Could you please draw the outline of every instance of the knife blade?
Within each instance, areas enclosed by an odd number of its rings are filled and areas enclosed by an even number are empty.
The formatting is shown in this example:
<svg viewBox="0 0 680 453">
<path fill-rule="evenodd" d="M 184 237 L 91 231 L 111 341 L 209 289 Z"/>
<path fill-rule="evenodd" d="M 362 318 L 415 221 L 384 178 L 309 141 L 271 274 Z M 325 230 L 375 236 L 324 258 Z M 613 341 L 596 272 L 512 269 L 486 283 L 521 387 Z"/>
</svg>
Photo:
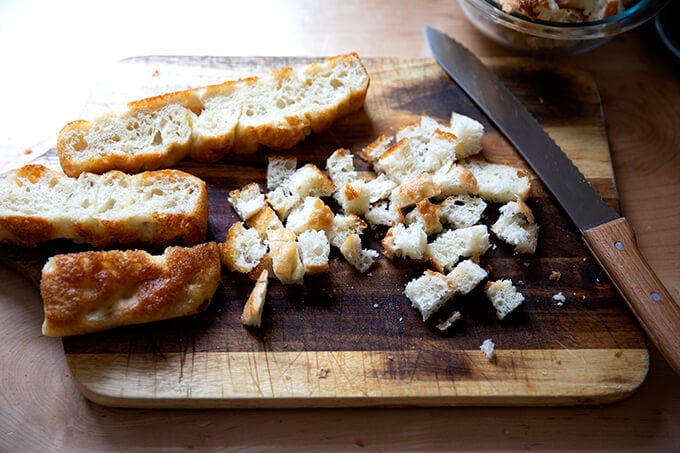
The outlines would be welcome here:
<svg viewBox="0 0 680 453">
<path fill-rule="evenodd" d="M 425 30 L 426 40 L 436 61 L 497 127 L 524 158 L 558 202 L 580 232 L 587 247 L 639 321 L 651 342 L 655 345 L 676 373 L 680 375 L 680 305 L 673 299 L 645 260 L 637 246 L 634 233 L 626 219 L 610 208 L 585 177 L 499 78 L 465 47 L 444 33 L 426 25 Z"/>
</svg>

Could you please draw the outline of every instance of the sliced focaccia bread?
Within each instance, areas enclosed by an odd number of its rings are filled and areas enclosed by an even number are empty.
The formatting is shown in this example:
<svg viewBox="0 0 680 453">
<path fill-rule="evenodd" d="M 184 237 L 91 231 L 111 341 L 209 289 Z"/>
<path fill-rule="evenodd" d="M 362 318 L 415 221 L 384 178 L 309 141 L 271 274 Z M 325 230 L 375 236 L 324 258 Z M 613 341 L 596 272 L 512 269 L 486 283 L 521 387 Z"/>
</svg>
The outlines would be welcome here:
<svg viewBox="0 0 680 453">
<path fill-rule="evenodd" d="M 43 267 L 40 290 L 44 305 L 45 315 L 42 331 L 46 336 L 66 336 L 90 333 L 128 325 L 145 323 L 192 315 L 207 308 L 219 284 L 221 268 L 220 257 L 217 245 L 212 242 L 190 247 L 168 247 L 162 255 L 153 255 L 141 250 L 92 251 L 52 256 Z"/>
</svg>

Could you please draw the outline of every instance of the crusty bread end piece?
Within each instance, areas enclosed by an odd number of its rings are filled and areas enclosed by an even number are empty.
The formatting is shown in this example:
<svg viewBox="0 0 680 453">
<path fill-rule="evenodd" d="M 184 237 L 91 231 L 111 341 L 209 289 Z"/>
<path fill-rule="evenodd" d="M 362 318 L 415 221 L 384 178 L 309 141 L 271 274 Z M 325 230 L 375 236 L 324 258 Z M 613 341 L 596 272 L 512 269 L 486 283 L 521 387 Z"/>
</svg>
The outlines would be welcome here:
<svg viewBox="0 0 680 453">
<path fill-rule="evenodd" d="M 198 178 L 179 170 L 162 170 L 130 175 L 117 171 L 108 172 L 102 175 L 83 173 L 77 178 L 71 178 L 41 165 L 25 165 L 0 181 L 0 243 L 10 243 L 27 246 L 54 239 L 69 239 L 86 242 L 96 247 L 107 247 L 113 245 L 163 247 L 173 243 L 195 245 L 205 240 L 208 220 L 208 197 L 205 183 Z"/>
<path fill-rule="evenodd" d="M 192 247 L 168 247 L 162 255 L 153 255 L 141 250 L 92 251 L 52 256 L 42 269 L 40 290 L 44 305 L 45 315 L 42 331 L 46 336 L 71 336 L 101 331 L 127 325 L 139 324 L 192 315 L 207 308 L 220 282 L 221 264 L 217 246 L 213 241 Z"/>
</svg>

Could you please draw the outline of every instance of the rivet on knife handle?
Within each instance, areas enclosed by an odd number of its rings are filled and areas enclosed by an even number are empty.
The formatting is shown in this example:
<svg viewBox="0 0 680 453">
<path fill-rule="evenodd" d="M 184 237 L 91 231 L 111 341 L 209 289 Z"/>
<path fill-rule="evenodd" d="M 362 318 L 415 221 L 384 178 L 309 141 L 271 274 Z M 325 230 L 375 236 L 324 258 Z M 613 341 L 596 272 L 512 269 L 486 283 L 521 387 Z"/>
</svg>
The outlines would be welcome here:
<svg viewBox="0 0 680 453">
<path fill-rule="evenodd" d="M 625 218 L 620 218 L 584 231 L 584 241 L 643 326 L 649 338 L 660 351 L 674 370 L 680 375 L 680 308 L 656 276 L 642 256 L 637 246 L 633 232 Z"/>
</svg>

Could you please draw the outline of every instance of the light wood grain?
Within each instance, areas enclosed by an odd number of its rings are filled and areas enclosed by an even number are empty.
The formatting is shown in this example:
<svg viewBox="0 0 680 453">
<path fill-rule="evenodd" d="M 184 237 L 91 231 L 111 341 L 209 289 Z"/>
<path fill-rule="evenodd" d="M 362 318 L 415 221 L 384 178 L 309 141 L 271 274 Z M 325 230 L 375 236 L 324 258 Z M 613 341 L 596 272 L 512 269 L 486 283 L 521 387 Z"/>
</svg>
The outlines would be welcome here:
<svg viewBox="0 0 680 453">
<path fill-rule="evenodd" d="M 256 410 L 184 410 L 166 411 L 114 409 L 88 403 L 74 384 L 59 340 L 35 335 L 42 319 L 41 301 L 35 287 L 18 273 L 0 265 L 0 330 L 3 334 L 3 352 L 0 356 L 0 451 L 111 451 L 151 449 L 218 451 L 242 449 L 290 451 L 309 450 L 517 450 L 668 451 L 680 448 L 680 388 L 677 377 L 652 347 L 649 377 L 633 396 L 618 403 L 599 406 L 547 408 L 479 408 Z M 3 27 L 12 45 L 2 47 L 4 69 L 17 75 L 5 83 L 10 89 L 0 147 L 3 156 L 23 155 L 24 148 L 43 139 L 34 136 L 54 136 L 61 124 L 79 114 L 94 83 L 108 66 L 127 56 L 145 54 L 231 55 L 328 55 L 356 49 L 363 56 L 428 57 L 429 53 L 421 35 L 424 23 L 446 30 L 482 57 L 513 56 L 510 52 L 486 40 L 467 23 L 455 1 L 391 2 L 368 0 L 360 3 L 310 0 L 225 2 L 225 9 L 195 1 L 201 13 L 187 20 L 186 2 L 163 2 L 163 21 L 152 2 L 118 2 L 100 7 L 108 11 L 106 21 L 92 10 L 72 8 L 69 1 L 55 3 L 3 2 Z M 680 76 L 675 65 L 662 48 L 651 23 L 584 55 L 557 60 L 563 64 L 587 70 L 600 90 L 621 207 L 632 226 L 642 253 L 676 300 L 680 299 L 680 147 Z M 34 99 L 51 99 L 37 111 L 33 103 L 24 102 L 29 92 Z M 139 34 L 120 32 L 142 27 L 150 38 L 140 41 Z M 44 38 L 25 40 L 38 30 Z M 116 36 L 103 45 L 100 36 Z M 75 47 L 83 57 L 72 59 Z M 16 137 L 31 138 L 21 143 Z"/>
</svg>

